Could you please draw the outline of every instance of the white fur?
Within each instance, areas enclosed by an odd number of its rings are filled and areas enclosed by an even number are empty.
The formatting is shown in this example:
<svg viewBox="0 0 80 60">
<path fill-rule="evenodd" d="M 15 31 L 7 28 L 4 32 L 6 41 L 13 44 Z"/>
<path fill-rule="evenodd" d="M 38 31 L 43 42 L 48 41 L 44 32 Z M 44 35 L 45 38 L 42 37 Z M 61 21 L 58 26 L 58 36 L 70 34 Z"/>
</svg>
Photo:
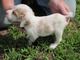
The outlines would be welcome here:
<svg viewBox="0 0 80 60">
<path fill-rule="evenodd" d="M 13 9 L 13 11 L 20 8 L 24 10 L 25 10 L 25 17 L 24 18 L 26 19 L 21 20 L 20 23 L 20 27 L 24 27 L 26 31 L 27 35 L 27 36 L 29 39 L 29 43 L 31 46 L 32 42 L 33 42 L 40 36 L 47 36 L 52 34 L 55 33 L 56 39 L 55 43 L 51 44 L 50 47 L 50 48 L 55 49 L 57 45 L 61 42 L 62 38 L 62 35 L 65 27 L 66 27 L 68 23 L 65 16 L 58 13 L 52 14 L 48 16 L 44 16 L 40 17 L 34 15 L 34 13 L 30 7 L 26 5 L 22 4 L 18 5 Z M 17 20 L 18 22 L 18 19 L 15 15 L 14 17 L 12 13 L 11 18 L 12 16 L 12 20 L 10 21 L 15 21 L 13 20 L 14 18 L 16 22 Z M 27 21 L 31 23 L 28 25 L 26 25 L 27 23 L 26 24 Z M 70 17 L 69 14 L 68 16 Z"/>
</svg>

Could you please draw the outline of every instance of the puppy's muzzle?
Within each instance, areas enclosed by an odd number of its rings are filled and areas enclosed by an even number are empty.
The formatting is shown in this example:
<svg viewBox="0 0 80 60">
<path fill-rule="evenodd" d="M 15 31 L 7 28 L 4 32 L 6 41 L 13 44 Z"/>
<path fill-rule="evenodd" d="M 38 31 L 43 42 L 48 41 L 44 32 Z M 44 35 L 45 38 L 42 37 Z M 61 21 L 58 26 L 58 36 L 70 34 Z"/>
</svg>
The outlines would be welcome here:
<svg viewBox="0 0 80 60">
<path fill-rule="evenodd" d="M 18 27 L 20 26 L 20 22 L 12 22 L 12 24 Z"/>
<path fill-rule="evenodd" d="M 20 22 L 13 22 L 13 26 L 14 24 L 17 28 L 18 27 L 19 30 L 23 32 L 25 32 L 25 31 L 24 27 L 20 27 Z"/>
</svg>

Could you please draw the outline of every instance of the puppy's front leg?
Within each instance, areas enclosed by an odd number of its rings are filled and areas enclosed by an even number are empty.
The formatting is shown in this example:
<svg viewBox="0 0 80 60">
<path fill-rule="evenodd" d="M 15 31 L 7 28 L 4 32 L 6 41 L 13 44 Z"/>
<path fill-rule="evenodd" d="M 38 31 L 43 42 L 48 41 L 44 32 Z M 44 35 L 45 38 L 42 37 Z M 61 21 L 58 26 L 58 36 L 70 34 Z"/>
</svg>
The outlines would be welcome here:
<svg viewBox="0 0 80 60">
<path fill-rule="evenodd" d="M 31 44 L 39 37 L 37 36 L 30 36 L 29 38 L 29 42 L 28 40 L 29 45 L 33 45 Z"/>
<path fill-rule="evenodd" d="M 50 47 L 50 48 L 55 49 L 62 39 L 63 30 L 57 30 L 55 33 L 56 39 L 55 43 L 51 44 Z"/>
<path fill-rule="evenodd" d="M 28 40 L 29 45 L 33 45 L 31 44 L 35 41 L 33 37 L 29 37 L 29 42 Z"/>
</svg>

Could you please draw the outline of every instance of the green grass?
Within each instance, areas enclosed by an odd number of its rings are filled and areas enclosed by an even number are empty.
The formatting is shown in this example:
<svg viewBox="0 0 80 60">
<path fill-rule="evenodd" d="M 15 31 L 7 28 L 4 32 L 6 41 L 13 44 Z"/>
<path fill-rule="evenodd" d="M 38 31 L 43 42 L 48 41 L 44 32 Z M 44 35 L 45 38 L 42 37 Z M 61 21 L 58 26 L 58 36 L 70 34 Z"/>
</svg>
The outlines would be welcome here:
<svg viewBox="0 0 80 60">
<path fill-rule="evenodd" d="M 9 35 L 5 36 L 5 39 L 4 37 L 0 37 L 0 49 L 4 57 L 4 60 L 80 60 L 80 34 L 79 36 L 80 32 L 80 0 L 77 0 L 77 10 L 75 19 L 75 23 L 74 21 L 72 22 L 70 22 L 70 23 L 65 30 L 64 34 L 63 35 L 63 39 L 56 49 L 52 50 L 53 49 L 49 49 L 49 47 L 50 41 L 48 41 L 53 39 L 48 37 L 44 38 L 41 38 L 36 41 L 32 46 L 28 46 L 27 39 L 25 37 L 26 35 L 18 29 L 16 27 L 12 27 L 8 30 L 10 31 Z"/>
</svg>

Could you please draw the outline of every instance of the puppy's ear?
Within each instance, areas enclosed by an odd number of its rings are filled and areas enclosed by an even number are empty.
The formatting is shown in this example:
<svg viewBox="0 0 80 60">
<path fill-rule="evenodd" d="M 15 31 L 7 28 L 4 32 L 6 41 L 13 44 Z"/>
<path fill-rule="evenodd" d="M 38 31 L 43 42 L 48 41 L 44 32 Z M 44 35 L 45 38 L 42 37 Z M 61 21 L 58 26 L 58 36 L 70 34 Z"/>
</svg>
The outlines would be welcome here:
<svg viewBox="0 0 80 60">
<path fill-rule="evenodd" d="M 15 9 L 17 10 L 13 10 L 13 16 L 14 14 L 17 18 L 22 19 L 25 17 L 25 11 L 24 11 L 20 9 Z"/>
</svg>

